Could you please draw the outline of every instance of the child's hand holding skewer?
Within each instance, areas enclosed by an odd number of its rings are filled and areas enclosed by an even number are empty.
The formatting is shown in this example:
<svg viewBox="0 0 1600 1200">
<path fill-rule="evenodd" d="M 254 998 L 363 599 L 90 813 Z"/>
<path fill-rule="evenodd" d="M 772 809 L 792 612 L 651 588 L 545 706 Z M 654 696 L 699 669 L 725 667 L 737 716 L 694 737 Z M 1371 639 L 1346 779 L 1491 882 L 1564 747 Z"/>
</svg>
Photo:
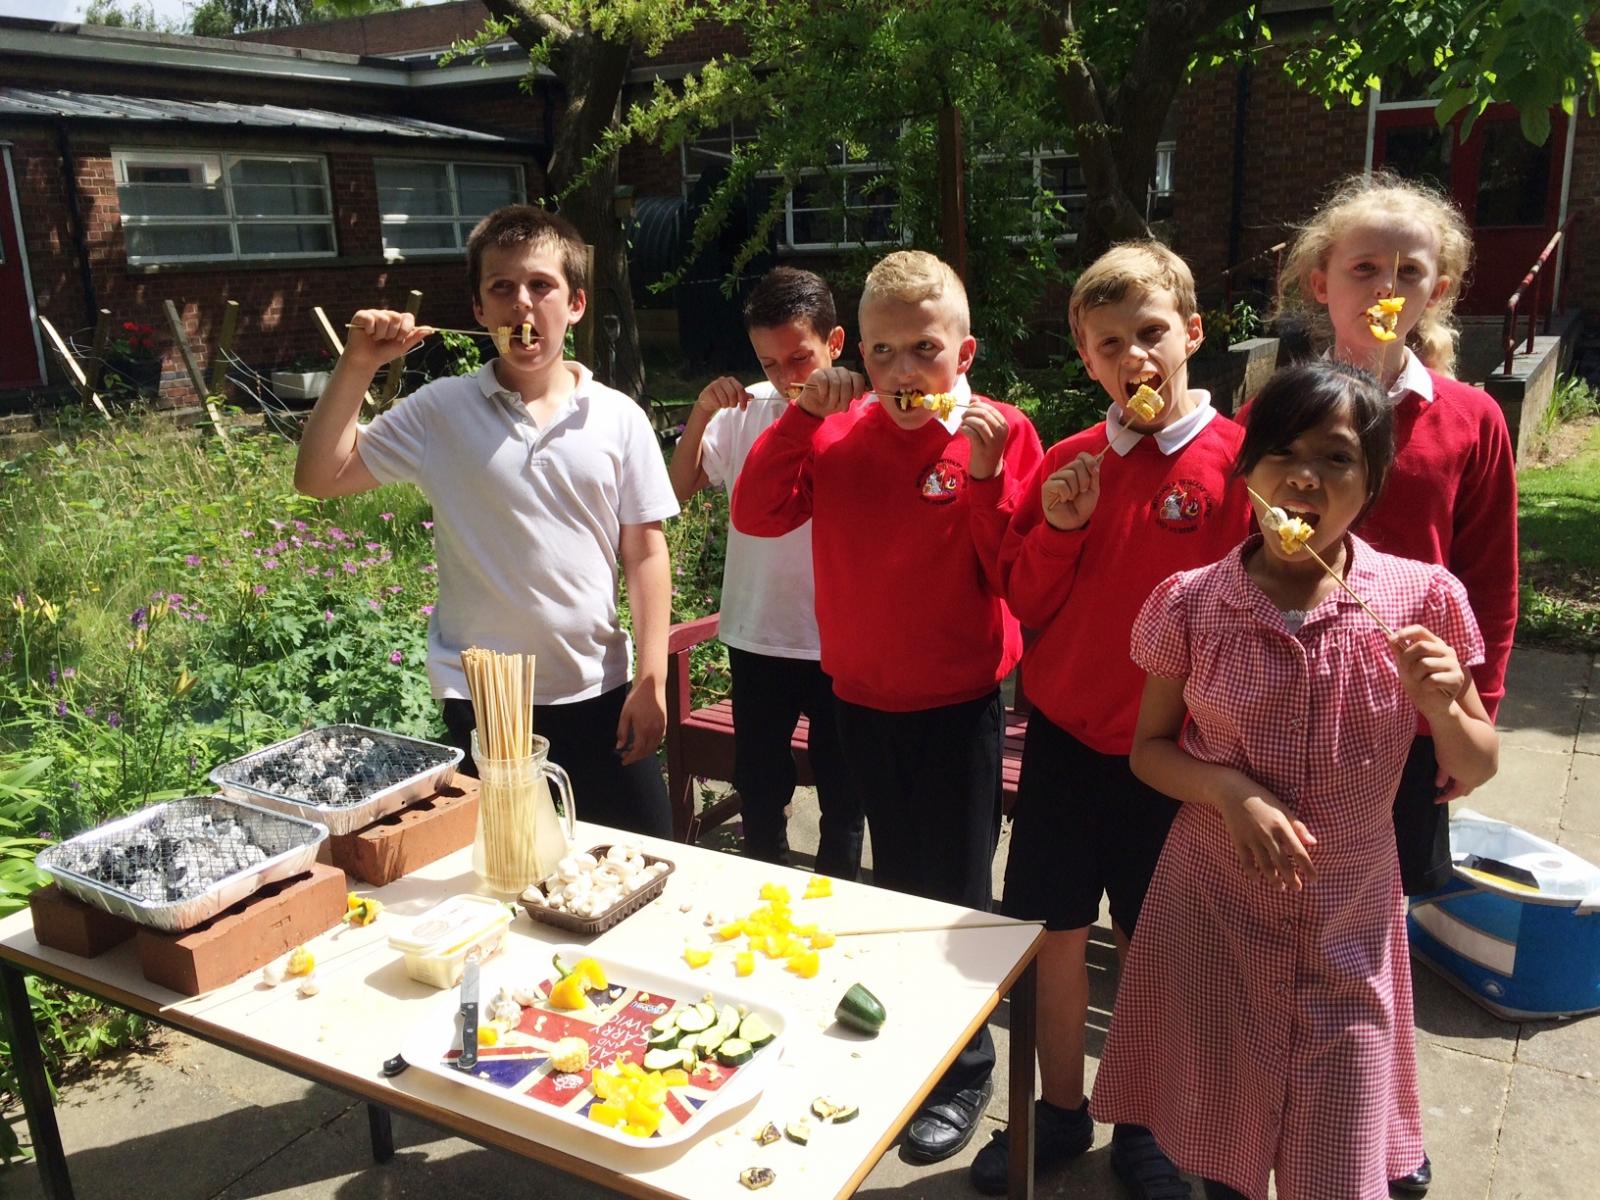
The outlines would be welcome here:
<svg viewBox="0 0 1600 1200">
<path fill-rule="evenodd" d="M 992 478 L 999 470 L 1007 438 L 1008 424 L 1004 415 L 995 407 L 975 398 L 964 412 L 958 431 L 971 441 L 968 469 L 968 477 L 975 480 Z"/>
<path fill-rule="evenodd" d="M 1446 642 L 1421 625 L 1410 625 L 1396 630 L 1390 640 L 1401 683 L 1411 700 L 1425 717 L 1441 717 L 1448 712 L 1466 685 L 1468 676 L 1453 648 Z"/>
<path fill-rule="evenodd" d="M 1100 465 L 1097 456 L 1082 451 L 1076 458 L 1060 467 L 1043 481 L 1041 499 L 1046 521 L 1054 528 L 1064 531 L 1077 530 L 1087 523 L 1100 497 Z"/>
<path fill-rule="evenodd" d="M 835 413 L 847 411 L 853 400 L 868 390 L 868 383 L 861 375 L 846 368 L 834 366 L 818 369 L 807 379 L 795 401 L 796 405 L 817 418 L 824 418 Z"/>
<path fill-rule="evenodd" d="M 696 406 L 713 417 L 719 410 L 736 407 L 742 409 L 746 408 L 752 398 L 742 382 L 732 376 L 724 376 L 714 380 L 703 389 L 696 401 Z"/>
<path fill-rule="evenodd" d="M 354 363 L 372 370 L 404 355 L 433 332 L 432 326 L 418 325 L 413 314 L 388 310 L 370 310 L 358 310 L 350 324 L 344 355 Z"/>
</svg>

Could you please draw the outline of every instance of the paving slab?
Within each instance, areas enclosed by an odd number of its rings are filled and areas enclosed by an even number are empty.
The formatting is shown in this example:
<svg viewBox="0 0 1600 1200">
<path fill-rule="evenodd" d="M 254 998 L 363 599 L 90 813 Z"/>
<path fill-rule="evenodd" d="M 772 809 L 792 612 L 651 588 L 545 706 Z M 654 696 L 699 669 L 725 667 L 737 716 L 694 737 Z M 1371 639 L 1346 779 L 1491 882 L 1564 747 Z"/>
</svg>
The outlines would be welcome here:
<svg viewBox="0 0 1600 1200">
<path fill-rule="evenodd" d="M 1571 752 L 1577 734 L 1590 674 L 1590 661 L 1584 656 L 1536 649 L 1514 648 L 1508 667 L 1506 693 L 1498 714 L 1497 724 L 1504 746 Z"/>
<path fill-rule="evenodd" d="M 1560 832 L 1564 802 L 1572 760 L 1572 754 L 1501 744 L 1498 775 L 1452 807 L 1466 807 L 1513 824 L 1554 841 Z"/>
<path fill-rule="evenodd" d="M 1590 671 L 1585 702 L 1582 709 L 1575 749 L 1580 753 L 1600 755 L 1600 693 L 1600 655 L 1590 660 Z"/>
<path fill-rule="evenodd" d="M 1600 755 L 1574 754 L 1571 758 L 1571 763 L 1567 791 L 1561 817 L 1562 830 L 1574 830 L 1592 835 L 1600 835 Z"/>
<path fill-rule="evenodd" d="M 1478 1005 L 1429 967 L 1413 956 L 1412 967 L 1418 1046 L 1428 1045 L 1506 1063 L 1515 1062 L 1519 1030 L 1517 1023 L 1503 1020 Z"/>
<path fill-rule="evenodd" d="M 1435 1182 L 1428 1194 L 1431 1200 L 1483 1200 L 1495 1162 L 1499 1132 L 1514 1069 L 1511 1063 L 1493 1061 L 1437 1044 L 1421 1044 L 1417 1050 L 1425 1142 L 1434 1166 Z"/>
<path fill-rule="evenodd" d="M 203 1200 L 217 1195 L 240 1176 L 341 1111 L 345 1101 L 335 1093 L 276 1072 L 279 1080 L 258 1079 L 276 1099 L 264 1104 L 245 1100 L 153 1052 L 122 1057 L 115 1071 L 98 1071 L 62 1089 L 57 1102 L 57 1119 L 77 1196 L 82 1200 L 124 1200 L 131 1196 L 159 1196 L 172 1200 Z M 30 1163 L 5 1168 L 3 1193 L 18 1200 L 35 1200 L 43 1195 L 35 1166 Z M 19 1112 L 14 1123 L 24 1139 L 27 1134 Z"/>
<path fill-rule="evenodd" d="M 1600 1083 L 1519 1063 L 1512 1080 L 1489 1197 L 1496 1200 L 1593 1200 L 1600 1175 L 1600 1140 L 1594 1135 L 1600 1116 Z"/>
</svg>

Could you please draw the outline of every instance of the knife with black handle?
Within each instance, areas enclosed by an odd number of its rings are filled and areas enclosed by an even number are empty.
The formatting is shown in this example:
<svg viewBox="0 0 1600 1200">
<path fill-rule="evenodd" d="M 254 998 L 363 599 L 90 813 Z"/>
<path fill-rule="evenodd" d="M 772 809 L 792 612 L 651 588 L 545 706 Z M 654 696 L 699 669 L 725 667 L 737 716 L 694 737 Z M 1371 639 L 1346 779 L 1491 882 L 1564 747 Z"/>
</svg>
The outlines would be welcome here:
<svg viewBox="0 0 1600 1200">
<path fill-rule="evenodd" d="M 479 1018 L 479 967 L 477 954 L 474 950 L 466 959 L 460 992 L 460 1007 L 462 1034 L 461 1047 L 455 1066 L 460 1070 L 467 1071 L 475 1067 L 478 1057 L 478 1041 L 477 1034 Z"/>
</svg>

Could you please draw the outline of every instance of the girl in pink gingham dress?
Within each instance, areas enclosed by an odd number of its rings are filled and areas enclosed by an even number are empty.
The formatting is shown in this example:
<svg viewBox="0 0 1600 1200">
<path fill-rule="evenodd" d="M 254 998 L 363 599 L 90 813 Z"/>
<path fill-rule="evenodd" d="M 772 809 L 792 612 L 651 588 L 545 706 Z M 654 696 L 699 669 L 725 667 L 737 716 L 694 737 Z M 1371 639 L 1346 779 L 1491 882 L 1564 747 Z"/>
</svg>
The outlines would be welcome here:
<svg viewBox="0 0 1600 1200">
<path fill-rule="evenodd" d="M 1127 961 L 1091 1105 L 1096 1120 L 1147 1126 L 1170 1159 L 1206 1180 L 1207 1196 L 1265 1200 L 1270 1172 L 1280 1200 L 1378 1200 L 1422 1159 L 1408 958 L 1391 816 L 1393 794 L 1421 711 L 1435 732 L 1440 761 L 1469 790 L 1494 774 L 1498 742 L 1463 663 L 1481 663 L 1484 648 L 1461 586 L 1444 568 L 1382 555 L 1347 531 L 1378 493 L 1393 455 L 1390 407 L 1375 379 L 1349 366 L 1320 362 L 1281 371 L 1259 395 L 1239 460 L 1265 528 L 1218 564 L 1172 576 L 1148 598 L 1133 629 L 1133 657 L 1149 673 L 1130 764 L 1145 782 L 1185 802 L 1168 836 Z M 1309 546 L 1395 633 L 1394 638 L 1303 549 L 1291 549 L 1272 531 L 1285 514 L 1313 525 Z"/>
</svg>

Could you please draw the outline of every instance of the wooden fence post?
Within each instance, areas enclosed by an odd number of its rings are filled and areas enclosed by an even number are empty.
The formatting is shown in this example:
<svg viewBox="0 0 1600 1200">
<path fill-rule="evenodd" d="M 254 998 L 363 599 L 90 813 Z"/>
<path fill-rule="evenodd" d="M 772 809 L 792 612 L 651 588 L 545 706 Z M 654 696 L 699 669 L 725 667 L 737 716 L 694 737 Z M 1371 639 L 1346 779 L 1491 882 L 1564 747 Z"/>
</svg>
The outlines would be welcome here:
<svg viewBox="0 0 1600 1200">
<path fill-rule="evenodd" d="M 46 317 L 41 312 L 37 319 L 60 363 L 78 389 L 84 388 L 86 377 L 81 367 L 60 335 Z M 110 420 L 110 414 L 98 394 L 91 390 L 88 394 L 89 399 L 105 419 Z"/>
<path fill-rule="evenodd" d="M 231 437 L 223 421 L 222 415 L 212 399 L 207 387 L 205 378 L 189 345 L 182 320 L 173 301 L 169 298 L 163 301 L 163 306 L 186 372 L 212 420 L 217 433 L 227 453 L 232 454 Z"/>
<path fill-rule="evenodd" d="M 383 408 L 390 406 L 398 394 L 403 383 L 404 367 L 404 355 L 390 362 L 382 388 L 379 393 L 379 400 Z M 412 290 L 408 294 L 405 311 L 414 317 L 418 315 L 423 297 L 422 291 Z"/>
<path fill-rule="evenodd" d="M 98 313 L 94 329 L 92 352 L 85 379 L 80 388 L 80 399 L 89 404 L 91 395 L 97 393 L 104 367 L 104 359 L 109 341 L 111 322 L 111 314 L 109 309 L 101 308 Z"/>
<path fill-rule="evenodd" d="M 230 299 L 226 304 L 222 329 L 216 353 L 212 360 L 209 384 L 210 393 L 219 394 L 226 378 L 228 359 L 236 335 L 240 309 L 239 302 Z"/>
</svg>

